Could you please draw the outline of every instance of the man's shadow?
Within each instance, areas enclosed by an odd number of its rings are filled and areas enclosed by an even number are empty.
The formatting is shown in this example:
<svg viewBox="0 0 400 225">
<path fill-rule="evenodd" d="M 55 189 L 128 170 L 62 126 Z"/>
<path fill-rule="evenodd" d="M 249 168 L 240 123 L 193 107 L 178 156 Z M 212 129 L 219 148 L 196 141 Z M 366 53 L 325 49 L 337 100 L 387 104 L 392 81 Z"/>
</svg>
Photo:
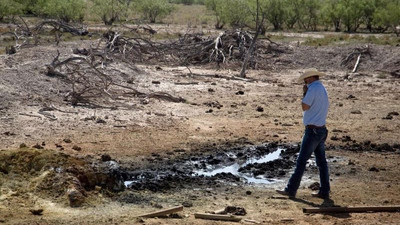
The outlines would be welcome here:
<svg viewBox="0 0 400 225">
<path fill-rule="evenodd" d="M 323 203 L 319 205 L 319 204 L 302 199 L 296 198 L 290 198 L 290 200 L 308 205 L 310 206 L 319 208 L 324 207 L 342 207 L 339 205 L 335 205 L 334 200 L 330 199 L 324 199 Z M 328 215 L 339 218 L 349 218 L 352 216 L 348 213 L 324 213 L 322 214 Z"/>
</svg>

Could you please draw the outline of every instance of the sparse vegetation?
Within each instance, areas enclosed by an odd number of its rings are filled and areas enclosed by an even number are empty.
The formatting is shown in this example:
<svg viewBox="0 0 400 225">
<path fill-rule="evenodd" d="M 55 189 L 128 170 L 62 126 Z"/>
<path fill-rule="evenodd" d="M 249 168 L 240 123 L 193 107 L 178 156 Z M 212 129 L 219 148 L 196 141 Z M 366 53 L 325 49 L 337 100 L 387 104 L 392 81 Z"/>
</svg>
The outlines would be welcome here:
<svg viewBox="0 0 400 225">
<path fill-rule="evenodd" d="M 379 45 L 388 45 L 395 46 L 399 44 L 400 43 L 400 39 L 398 37 L 387 35 L 379 35 L 381 36 L 373 35 L 360 35 L 340 34 L 330 34 L 326 35 L 322 38 L 314 38 L 310 37 L 306 39 L 304 43 L 305 45 L 316 46 L 339 45 L 349 44 L 354 43 L 376 44 Z"/>
</svg>

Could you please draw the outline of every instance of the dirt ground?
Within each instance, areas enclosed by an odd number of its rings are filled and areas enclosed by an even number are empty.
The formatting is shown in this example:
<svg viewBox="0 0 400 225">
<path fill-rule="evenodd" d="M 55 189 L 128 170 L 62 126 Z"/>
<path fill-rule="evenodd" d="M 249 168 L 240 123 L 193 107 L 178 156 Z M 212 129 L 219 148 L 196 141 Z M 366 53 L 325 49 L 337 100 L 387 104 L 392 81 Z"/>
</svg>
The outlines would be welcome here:
<svg viewBox="0 0 400 225">
<path fill-rule="evenodd" d="M 186 99 L 180 104 L 152 98 L 123 98 L 126 107 L 93 108 L 78 106 L 74 107 L 62 100 L 69 86 L 56 78 L 46 76 L 43 71 L 60 50 L 62 57 L 71 54 L 73 48 L 91 45 L 91 40 L 22 49 L 13 55 L 0 55 L 0 149 L 0 219 L 0 223 L 9 224 L 229 224 L 233 223 L 195 219 L 193 213 L 213 211 L 230 206 L 242 206 L 248 213 L 242 218 L 258 221 L 263 224 L 399 224 L 400 213 L 304 214 L 302 208 L 318 206 L 361 206 L 400 205 L 400 147 L 400 115 L 400 79 L 387 73 L 390 67 L 399 67 L 400 47 L 371 46 L 373 57 L 362 61 L 358 73 L 349 73 L 351 69 L 340 66 L 340 61 L 358 45 L 323 47 L 289 46 L 292 52 L 272 57 L 269 70 L 248 70 L 247 79 L 236 79 L 240 68 L 227 65 L 215 70 L 215 65 L 195 66 L 189 68 L 142 64 L 128 67 L 124 64 L 109 65 L 122 76 L 117 79 L 128 80 L 133 87 L 146 93 L 161 91 Z M 284 187 L 288 177 L 271 185 L 222 184 L 206 187 L 173 189 L 169 191 L 153 192 L 149 190 L 112 193 L 95 185 L 104 178 L 92 167 L 107 154 L 122 167 L 139 169 L 158 162 L 150 159 L 155 155 L 163 159 L 172 159 L 187 154 L 212 151 L 216 148 L 273 142 L 300 143 L 303 129 L 300 103 L 302 86 L 295 81 L 302 70 L 313 67 L 326 71 L 327 76 L 322 79 L 329 93 L 330 107 L 327 123 L 329 131 L 327 157 L 341 159 L 329 161 L 332 191 L 330 202 L 310 197 L 309 185 L 319 180 L 317 170 L 307 170 L 296 200 L 276 198 L 275 189 Z M 71 190 L 82 188 L 73 176 L 68 178 L 58 176 L 57 168 L 65 168 L 73 174 L 87 173 L 88 181 L 85 185 L 85 202 L 77 207 L 70 207 Z M 137 215 L 183 204 L 186 208 L 175 217 L 161 218 L 137 218 Z M 40 113 L 45 106 L 53 109 L 45 115 Z M 43 209 L 42 215 L 32 215 L 34 209 Z M 106 184 L 119 185 L 108 179 Z M 242 224 L 253 224 L 242 219 Z"/>
</svg>

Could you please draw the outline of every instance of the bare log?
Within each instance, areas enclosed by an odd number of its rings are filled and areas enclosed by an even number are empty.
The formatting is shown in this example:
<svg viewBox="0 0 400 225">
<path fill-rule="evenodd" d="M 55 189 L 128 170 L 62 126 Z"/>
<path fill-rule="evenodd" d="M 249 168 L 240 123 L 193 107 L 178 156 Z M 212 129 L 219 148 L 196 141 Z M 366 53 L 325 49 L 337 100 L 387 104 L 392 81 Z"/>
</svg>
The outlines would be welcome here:
<svg viewBox="0 0 400 225">
<path fill-rule="evenodd" d="M 353 67 L 352 73 L 356 72 L 360 61 L 361 55 L 360 53 L 355 64 L 354 69 Z"/>
<path fill-rule="evenodd" d="M 26 113 L 21 113 L 23 112 L 19 113 L 19 115 L 22 115 L 30 117 L 34 117 L 42 119 L 42 117 L 37 115 L 30 114 Z"/>
<path fill-rule="evenodd" d="M 395 205 L 397 206 L 370 206 L 350 207 L 329 207 L 309 208 L 303 208 L 303 212 L 306 213 L 352 213 L 373 212 L 400 212 L 400 206 Z"/>
<path fill-rule="evenodd" d="M 196 213 L 194 214 L 195 218 L 200 219 L 217 220 L 223 221 L 227 221 L 240 222 L 242 218 L 236 216 L 230 215 L 224 215 L 214 214 L 200 213 Z"/>
<path fill-rule="evenodd" d="M 70 33 L 76 35 L 83 36 L 88 34 L 89 33 L 86 27 L 82 26 L 78 28 L 71 25 L 72 24 L 65 23 L 61 21 L 49 20 L 45 20 L 36 25 L 33 31 L 37 32 L 37 33 L 41 31 L 44 27 L 48 26 L 53 27 L 53 29 L 61 32 L 65 32 Z"/>
<path fill-rule="evenodd" d="M 145 217 L 149 218 L 163 216 L 173 213 L 175 213 L 183 210 L 183 206 L 178 206 L 176 207 L 170 208 L 154 212 L 145 214 L 138 216 L 139 217 Z"/>
</svg>

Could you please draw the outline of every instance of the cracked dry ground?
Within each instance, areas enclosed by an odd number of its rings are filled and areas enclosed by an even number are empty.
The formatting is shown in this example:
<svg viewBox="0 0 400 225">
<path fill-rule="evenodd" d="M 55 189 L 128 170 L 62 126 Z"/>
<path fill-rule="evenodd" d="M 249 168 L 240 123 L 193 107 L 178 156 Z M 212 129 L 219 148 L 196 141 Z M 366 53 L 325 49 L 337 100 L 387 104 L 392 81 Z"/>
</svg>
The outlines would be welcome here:
<svg viewBox="0 0 400 225">
<path fill-rule="evenodd" d="M 231 205 L 244 207 L 248 213 L 243 217 L 267 224 L 399 224 L 400 213 L 316 214 L 303 214 L 302 208 L 324 204 L 323 200 L 310 198 L 308 186 L 318 180 L 317 170 L 311 168 L 307 171 L 296 201 L 275 198 L 274 189 L 283 187 L 287 178 L 280 182 L 264 186 L 219 184 L 207 187 L 185 186 L 162 192 L 142 191 L 126 191 L 115 193 L 88 181 L 83 204 L 76 208 L 70 207 L 66 190 L 75 184 L 77 178 L 69 175 L 85 170 L 95 180 L 104 179 L 93 170 L 93 164 L 100 164 L 107 154 L 123 168 L 139 169 L 163 160 L 172 159 L 186 154 L 211 152 L 215 149 L 276 141 L 276 142 L 299 143 L 303 130 L 300 103 L 301 85 L 294 83 L 300 71 L 308 67 L 326 64 L 327 76 L 322 80 L 328 89 L 331 105 L 327 124 L 329 131 L 327 156 L 340 158 L 330 163 L 332 192 L 332 201 L 325 204 L 345 206 L 400 205 L 399 145 L 400 109 L 399 79 L 375 70 L 373 65 L 349 76 L 342 68 L 322 56 L 316 64 L 300 64 L 295 68 L 283 68 L 272 71 L 249 71 L 248 80 L 231 79 L 238 71 L 231 68 L 216 71 L 208 66 L 191 68 L 193 75 L 186 68 L 149 65 L 138 65 L 135 69 L 116 64 L 114 68 L 127 76 L 123 79 L 133 80 L 132 86 L 144 92 L 163 91 L 186 99 L 186 103 L 173 103 L 161 100 L 129 98 L 123 100 L 130 106 L 122 108 L 101 108 L 73 107 L 61 100 L 65 86 L 58 78 L 48 77 L 42 73 L 43 66 L 51 61 L 56 54 L 56 48 L 51 46 L 23 49 L 13 56 L 0 55 L 1 131 L 0 194 L 0 223 L 10 224 L 231 224 L 227 222 L 200 220 L 193 217 L 194 212 L 213 211 Z M 136 215 L 183 204 L 187 207 L 174 218 L 137 219 Z M 70 171 L 68 177 L 50 176 L 55 172 L 54 165 L 61 165 Z M 49 112 L 57 119 L 52 120 L 38 113 L 42 108 L 51 106 L 55 109 Z M 61 43 L 61 54 L 66 54 L 79 43 Z M 31 214 L 33 209 L 44 209 L 41 216 Z M 311 50 L 317 55 L 326 50 L 322 47 Z M 48 150 L 31 149 L 33 145 L 41 146 Z M 28 147 L 19 149 L 22 142 Z M 400 48 L 396 47 L 392 51 L 398 52 Z M 339 47 L 335 53 L 340 55 Z"/>
</svg>

